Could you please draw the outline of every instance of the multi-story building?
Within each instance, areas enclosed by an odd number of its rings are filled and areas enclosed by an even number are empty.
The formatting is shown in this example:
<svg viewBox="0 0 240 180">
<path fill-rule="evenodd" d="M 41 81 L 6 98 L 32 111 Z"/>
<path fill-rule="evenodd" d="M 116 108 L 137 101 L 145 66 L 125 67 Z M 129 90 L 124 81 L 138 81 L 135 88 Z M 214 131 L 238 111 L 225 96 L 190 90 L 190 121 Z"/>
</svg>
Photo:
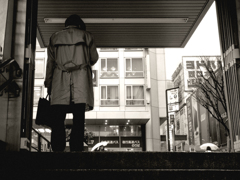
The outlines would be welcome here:
<svg viewBox="0 0 240 180">
<path fill-rule="evenodd" d="M 94 110 L 86 112 L 85 126 L 87 130 L 94 133 L 93 141 L 89 141 L 89 149 L 97 143 L 103 141 L 108 141 L 107 150 L 112 151 L 161 151 L 160 142 L 160 119 L 166 117 L 165 93 L 165 89 L 169 88 L 168 82 L 165 77 L 165 60 L 164 49 L 147 49 L 107 48 L 98 48 L 99 56 L 99 61 L 92 67 L 93 71 L 94 95 Z M 47 95 L 46 88 L 44 88 L 44 80 L 47 56 L 46 49 L 41 49 L 37 44 L 36 59 L 34 97 L 34 115 L 33 119 L 35 119 L 37 108 L 39 98 Z M 46 138 L 50 140 L 50 129 L 34 125 L 34 128 L 41 132 Z M 72 126 L 72 114 L 67 114 L 65 123 L 67 128 Z M 69 129 L 67 129 L 67 134 L 69 133 Z"/>
<path fill-rule="evenodd" d="M 174 87 L 178 87 L 179 106 L 179 111 L 175 112 L 175 121 L 174 119 L 175 127 L 175 135 L 186 135 L 188 138 L 188 127 L 187 114 L 186 97 L 188 96 L 188 92 L 185 91 L 184 78 L 184 72 L 183 65 L 181 62 L 174 72 L 172 76 L 172 80 L 174 85 Z M 188 151 L 189 147 L 189 141 L 187 140 L 177 140 L 175 139 L 176 152 L 177 151 Z"/>
<path fill-rule="evenodd" d="M 220 147 L 225 150 L 226 148 L 226 137 L 224 134 L 224 129 L 222 125 L 215 119 L 211 115 L 204 107 L 200 105 L 192 95 L 193 91 L 195 88 L 194 82 L 199 72 L 201 71 L 199 66 L 203 57 L 197 56 L 184 56 L 183 60 L 173 74 L 172 79 L 175 87 L 179 87 L 179 95 L 180 107 L 179 111 L 175 113 L 175 131 L 176 135 L 187 135 L 187 140 L 183 141 L 176 141 L 175 143 L 177 151 L 198 151 L 200 150 L 199 146 L 204 143 L 210 142 L 216 144 Z M 223 117 L 227 119 L 225 111 L 219 107 Z M 216 60 L 216 56 L 209 56 L 212 61 Z"/>
</svg>

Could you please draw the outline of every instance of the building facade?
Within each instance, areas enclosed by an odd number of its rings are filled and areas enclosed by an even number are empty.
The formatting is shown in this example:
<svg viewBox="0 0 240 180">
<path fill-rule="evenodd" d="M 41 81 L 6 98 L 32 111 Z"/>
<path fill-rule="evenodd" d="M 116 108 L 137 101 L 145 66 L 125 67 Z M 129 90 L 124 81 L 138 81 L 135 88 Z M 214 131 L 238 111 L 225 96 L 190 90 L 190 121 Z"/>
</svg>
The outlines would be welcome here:
<svg viewBox="0 0 240 180">
<path fill-rule="evenodd" d="M 202 72 L 199 66 L 202 57 L 194 56 L 185 56 L 180 64 L 173 74 L 172 79 L 175 87 L 179 87 L 179 96 L 180 106 L 179 111 L 175 113 L 175 133 L 182 135 L 187 135 L 187 141 L 175 142 L 176 147 L 176 151 L 198 151 L 202 150 L 198 147 L 202 144 L 210 142 L 215 144 L 219 146 L 221 151 L 227 151 L 227 142 L 223 126 L 202 106 L 200 104 L 193 95 L 193 93 L 196 89 L 194 83 L 198 74 L 198 73 Z M 224 117 L 227 121 L 227 116 L 223 108 L 219 107 L 223 118 Z M 209 58 L 213 61 L 217 58 L 213 56 Z"/>
<path fill-rule="evenodd" d="M 103 141 L 108 141 L 107 149 L 110 151 L 161 151 L 160 140 L 160 117 L 166 117 L 165 93 L 165 89 L 168 88 L 169 84 L 165 77 L 165 60 L 164 49 L 138 49 L 116 48 L 98 48 L 99 58 L 97 63 L 92 67 L 93 71 L 94 97 L 94 110 L 85 113 L 85 127 L 87 132 L 91 132 L 95 135 L 88 144 L 89 151 L 96 143 Z M 44 85 L 44 81 L 47 57 L 47 49 L 42 49 L 37 44 L 36 56 L 34 96 L 34 106 L 33 121 L 35 120 L 38 101 L 40 97 L 46 97 L 47 93 Z M 38 126 L 33 122 L 35 129 L 42 133 L 46 138 L 50 140 L 51 129 Z M 70 132 L 72 121 L 72 114 L 67 114 L 65 123 L 67 128 L 66 131 L 67 137 Z M 35 142 L 33 133 L 32 143 Z M 67 141 L 67 146 L 69 145 Z"/>
</svg>

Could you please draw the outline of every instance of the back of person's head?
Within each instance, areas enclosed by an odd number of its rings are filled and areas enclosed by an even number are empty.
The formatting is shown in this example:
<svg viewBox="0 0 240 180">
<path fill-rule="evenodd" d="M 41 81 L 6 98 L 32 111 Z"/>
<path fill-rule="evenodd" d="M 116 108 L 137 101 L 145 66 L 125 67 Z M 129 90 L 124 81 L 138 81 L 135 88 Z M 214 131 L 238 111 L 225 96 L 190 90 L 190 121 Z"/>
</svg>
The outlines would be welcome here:
<svg viewBox="0 0 240 180">
<path fill-rule="evenodd" d="M 206 149 L 206 150 L 210 150 L 211 152 L 211 147 L 208 146 Z"/>
<path fill-rule="evenodd" d="M 79 26 L 80 29 L 85 30 L 86 30 L 86 26 L 85 24 L 79 16 L 75 14 L 74 14 L 70 16 L 66 19 L 65 23 L 65 27 L 67 27 L 71 25 Z"/>
</svg>

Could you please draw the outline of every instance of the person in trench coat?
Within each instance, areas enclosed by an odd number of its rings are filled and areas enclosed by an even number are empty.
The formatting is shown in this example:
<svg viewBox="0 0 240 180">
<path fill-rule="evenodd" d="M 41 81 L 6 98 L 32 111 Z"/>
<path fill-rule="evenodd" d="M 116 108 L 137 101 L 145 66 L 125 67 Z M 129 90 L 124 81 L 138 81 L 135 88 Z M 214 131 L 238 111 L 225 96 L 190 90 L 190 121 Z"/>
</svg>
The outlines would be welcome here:
<svg viewBox="0 0 240 180">
<path fill-rule="evenodd" d="M 70 137 L 70 151 L 83 151 L 84 128 L 85 116 L 85 111 L 92 110 L 94 106 L 94 101 L 92 77 L 92 71 L 91 67 L 98 61 L 98 54 L 93 37 L 90 33 L 86 31 L 86 27 L 84 23 L 78 15 L 71 15 L 66 20 L 64 29 L 53 34 L 50 38 L 48 48 L 48 55 L 45 80 L 45 85 L 51 98 L 50 102 L 52 111 L 52 125 L 51 142 L 53 151 L 64 151 L 66 145 L 65 136 L 65 126 L 64 122 L 66 117 L 66 113 L 73 113 L 73 124 Z"/>
</svg>

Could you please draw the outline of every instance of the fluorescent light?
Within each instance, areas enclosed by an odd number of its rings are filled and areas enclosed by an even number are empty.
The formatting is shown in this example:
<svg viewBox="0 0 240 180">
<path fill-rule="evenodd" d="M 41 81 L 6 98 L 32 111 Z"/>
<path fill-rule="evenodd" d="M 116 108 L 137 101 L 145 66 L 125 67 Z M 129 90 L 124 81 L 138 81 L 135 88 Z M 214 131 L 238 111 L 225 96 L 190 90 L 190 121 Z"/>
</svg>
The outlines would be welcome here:
<svg viewBox="0 0 240 180">
<path fill-rule="evenodd" d="M 39 129 L 38 128 L 39 132 L 44 133 L 45 132 L 44 129 Z"/>
<path fill-rule="evenodd" d="M 51 130 L 49 129 L 45 129 L 46 132 L 51 133 Z"/>
<path fill-rule="evenodd" d="M 188 19 L 189 18 L 82 18 L 82 20 L 86 23 L 187 23 Z M 44 18 L 44 22 L 47 23 L 65 23 L 66 18 Z"/>
</svg>

